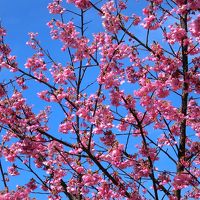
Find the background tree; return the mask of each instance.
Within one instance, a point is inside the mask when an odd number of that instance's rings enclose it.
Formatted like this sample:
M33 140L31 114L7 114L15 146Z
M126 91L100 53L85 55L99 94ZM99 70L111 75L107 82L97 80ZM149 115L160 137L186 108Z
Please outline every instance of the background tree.
M48 4L49 13L53 15L53 19L48 22L52 39L57 40L62 44L61 50L66 57L61 60L53 58L54 50L46 50L39 41L36 33L29 33L30 38L27 43L34 51L34 55L28 58L24 66L19 66L5 39L6 33L5 29L1 26L0 31L0 65L2 72L6 73L9 78L4 77L0 86L0 124L2 137L0 170L4 187L0 195L0 199L29 199L33 197L53 199L106 199L131 199L135 200L146 199L164 200L200 199L199 179L200 149L199 139L200 135L200 109L198 102L200 90L199 66L200 17L199 13L200 4L199 0L153 0L143 1L143 9L139 9L136 1L119 0L113 1L102 0L98 1L80 0L54 0ZM33 87L39 87L38 99L31 99L32 103L43 101L47 106L39 112L34 112L34 107L28 104L25 98L29 98L27 91L32 91ZM13 189L11 185L12 176L17 176L18 180L25 174L30 177L30 181ZM9 161L8 174L5 166L5 160ZM61 119L59 124L55 123L57 118ZM95 24L97 29L92 29Z

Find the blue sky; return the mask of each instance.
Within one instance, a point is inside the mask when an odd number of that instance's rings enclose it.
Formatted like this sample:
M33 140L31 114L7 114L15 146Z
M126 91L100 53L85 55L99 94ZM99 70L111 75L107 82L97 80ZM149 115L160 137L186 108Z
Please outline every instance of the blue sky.
M30 0L29 1L23 0L15 1L7 0L9 1L0 0L1 7L0 8L0 17L3 25L7 30L7 35L8 35L6 39L11 46L13 50L13 52L20 56L18 58L25 57L24 54L27 55L25 49L26 48L28 49L25 44L28 38L27 33L30 32L40 32L41 36L46 37L44 36L48 34L48 27L46 27L46 23L49 17L48 12L46 8L48 1L46 0L41 1L39 0L34 0L36 1Z

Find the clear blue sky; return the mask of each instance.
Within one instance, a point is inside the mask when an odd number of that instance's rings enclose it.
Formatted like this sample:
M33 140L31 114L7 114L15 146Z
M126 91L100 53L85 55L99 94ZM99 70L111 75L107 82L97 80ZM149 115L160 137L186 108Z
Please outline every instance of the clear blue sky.
M18 61L24 63L26 57L30 56L31 49L27 46L25 44L28 39L27 32L39 32L42 39L45 44L49 39L49 30L47 26L46 27L46 22L51 19L46 8L49 1L47 0L20 0L16 1L8 0L0 0L0 17L2 24L7 30L7 36L6 40L10 45L14 54L18 55Z

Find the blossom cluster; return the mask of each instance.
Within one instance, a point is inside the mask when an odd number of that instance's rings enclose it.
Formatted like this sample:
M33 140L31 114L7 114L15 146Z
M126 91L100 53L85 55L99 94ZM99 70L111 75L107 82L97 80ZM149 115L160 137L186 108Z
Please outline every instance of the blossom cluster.
M0 199L29 199L36 193L46 194L49 200L58 200L63 198L93 200L127 199L138 200L166 198L172 200L200 198L199 182L200 146L199 142L200 132L200 111L198 94L200 93L199 69L200 61L199 53L200 29L199 0L183 0L166 1L160 0L148 0L142 10L131 10L132 1L118 0L104 0L96 3L88 0L52 0L47 7L53 19L47 23L50 30L51 39L61 42L61 54L65 56L62 61L53 50L53 54L44 49L38 39L38 33L29 33L29 40L27 44L34 51L33 55L27 58L24 66L17 66L16 56L11 55L11 49L5 41L6 32L4 28L0 27L0 70L10 73L11 77L4 77L0 85L0 130L2 134L2 140L0 146L0 157L9 163L6 171L4 167L5 161L1 162L0 168L5 189L0 192ZM17 186L15 190L10 189L12 176L21 177L25 172L34 177L22 186ZM87 17L100 21L101 30L90 34L91 27ZM29 91L34 87L37 91L37 96L31 99ZM98 13L94 18L90 12ZM66 20L69 13L71 21ZM69 9L75 5L74 11Z

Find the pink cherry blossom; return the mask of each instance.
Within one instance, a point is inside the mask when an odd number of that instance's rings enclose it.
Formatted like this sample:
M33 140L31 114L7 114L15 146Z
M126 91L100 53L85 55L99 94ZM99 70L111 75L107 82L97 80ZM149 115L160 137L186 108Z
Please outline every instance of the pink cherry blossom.
M67 0L67 3L74 3L75 5L76 6L81 9L86 9L90 7L91 5L90 6L90 1L88 0Z
M18 50L14 44L9 45L7 41L11 41L12 32L3 20L8 30L0 26L0 130L2 137L0 144L0 170L2 186L0 194L0 199L5 200L23 199L30 200L35 198L57 200L61 199L108 200L128 200L165 199L176 200L199 199L200 155L200 112L199 99L200 89L199 72L200 60L199 53L200 29L199 0L159 0L151 1L103 0L99 1L79 0L49 0L47 7L49 18L47 24L50 34L45 39L37 33L30 32L27 44L31 49L30 55L24 59L22 54L14 55ZM29 25L34 24L34 19L30 19ZM8 15L15 15L6 9Z
M61 14L66 10L59 4L63 1L62 0L56 1L58 0L55 0L51 3L49 3L48 8L50 13L53 14Z

